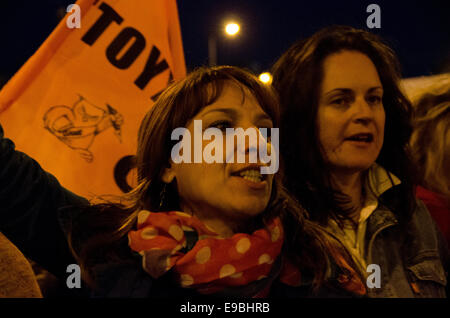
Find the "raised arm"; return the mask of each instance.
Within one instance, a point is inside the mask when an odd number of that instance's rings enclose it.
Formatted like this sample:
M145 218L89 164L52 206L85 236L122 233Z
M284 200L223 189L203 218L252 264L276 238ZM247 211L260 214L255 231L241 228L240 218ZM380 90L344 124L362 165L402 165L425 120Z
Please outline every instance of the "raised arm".
M66 276L65 272L68 265L75 262L70 252L66 238L61 228L57 211L64 206L83 205L88 204L87 200L72 193L61 186L55 177L44 171L37 162L22 152L15 150L15 145L11 140L4 138L3 128L0 124L0 231L20 249L24 255L35 261L49 271L59 277Z

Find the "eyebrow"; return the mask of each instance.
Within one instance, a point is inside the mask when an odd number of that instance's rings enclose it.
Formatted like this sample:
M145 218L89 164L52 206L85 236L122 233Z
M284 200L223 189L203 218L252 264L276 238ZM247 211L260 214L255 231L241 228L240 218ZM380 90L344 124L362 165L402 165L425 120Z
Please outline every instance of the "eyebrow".
M324 96L325 97L334 93L340 92L341 93L348 94L352 93L353 90L348 88L336 88L332 90L325 93ZM382 90L383 92L383 88L380 86L376 86L368 89L369 94L370 93L378 89Z
M261 120L261 121L265 120L269 120L269 121L273 122L272 118L268 115L265 113L260 113L262 114L258 114L256 117L256 120Z
M227 108L216 108L207 111L200 115L202 116L202 117L210 113L217 112L225 113L234 119L237 117L237 111L233 109ZM256 120L270 120L272 123L272 118L268 115L265 113L260 113L256 116Z
M200 115L203 116L204 116L210 113L215 112L221 112L226 114L233 118L237 117L237 113L234 109L226 108L215 108L207 111Z
M380 86L375 86L377 87L373 87L368 90L368 92L372 92L379 89L380 90L383 92L384 92L383 88Z

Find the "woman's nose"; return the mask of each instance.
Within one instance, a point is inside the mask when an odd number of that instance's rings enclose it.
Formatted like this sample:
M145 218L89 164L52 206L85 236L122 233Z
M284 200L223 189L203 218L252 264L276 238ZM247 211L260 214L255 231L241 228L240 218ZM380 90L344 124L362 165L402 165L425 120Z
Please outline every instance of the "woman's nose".
M248 126L241 127L243 134L243 136L236 138L242 142L238 142L237 147L239 151L248 154L253 152L257 153L258 149L258 140L259 138L258 133L259 135L258 130L255 126L251 125L246 125Z
M250 138L245 138L245 152L247 153L251 151L257 151L261 147L267 148L270 143L270 142L267 136L268 136L269 132L267 131L263 132L256 126L250 126L243 130L245 130L249 128L253 131L248 135L252 137ZM261 149L264 150L266 149Z
M243 136L237 137L237 144L234 146L238 153L245 154L246 162L256 163L260 154L263 153L269 155L271 154L271 146L268 137L269 132L267 131L263 133L256 125L247 125L244 127L239 127L243 130L240 131L243 132Z
M371 121L373 120L373 110L372 108L367 101L363 98L358 98L353 105L354 114L353 115L353 120L364 125L366 125Z

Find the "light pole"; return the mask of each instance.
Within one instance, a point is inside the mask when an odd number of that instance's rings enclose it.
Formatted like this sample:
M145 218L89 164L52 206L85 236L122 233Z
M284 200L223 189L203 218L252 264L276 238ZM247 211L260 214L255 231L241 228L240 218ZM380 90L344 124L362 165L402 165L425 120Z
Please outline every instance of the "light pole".
M210 35L208 39L208 50L209 64L210 66L214 66L217 65L217 41L215 36L214 35Z
M217 37L215 32L214 32L209 36L208 41L208 53L209 65L212 66L217 65ZM225 35L229 37L234 37L239 33L240 29L240 25L234 22L230 22L225 24L224 31Z

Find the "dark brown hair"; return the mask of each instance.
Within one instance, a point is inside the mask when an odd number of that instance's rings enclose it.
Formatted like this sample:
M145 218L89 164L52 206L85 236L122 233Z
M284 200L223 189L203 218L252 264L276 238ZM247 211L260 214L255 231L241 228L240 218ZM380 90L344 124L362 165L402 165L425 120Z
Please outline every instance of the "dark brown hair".
M179 209L176 187L172 185L168 187L164 204L161 205L161 192L165 184L161 179L163 170L169 162L171 150L175 142L170 137L173 129L186 126L190 120L203 108L212 103L220 97L225 85L234 84L243 89L248 89L254 96L263 110L270 116L276 128L279 123L279 106L277 96L272 88L262 83L253 75L239 68L227 66L208 68L200 68L191 73L184 79L169 86L159 97L152 109L147 113L140 126L136 159L138 180L138 186L130 192L120 197L118 202L93 205L79 214L74 220L69 237L69 242L76 257L83 269L84 279L94 287L95 275L92 270L95 265L104 262L130 258L130 251L126 243L126 235L135 225L138 212L143 209L158 212L170 211ZM257 221L262 227L271 217L280 216L284 226L286 241L284 247L287 254L300 268L314 276L315 287L324 281L329 263L327 250L338 250L319 226L307 220L307 213L287 192L280 183L282 169L280 164L280 170L275 176L270 199L267 207Z
M325 225L330 217L340 220L345 219L350 211L343 206L350 201L348 197L332 188L330 180L330 172L323 158L318 137L317 118L319 91L323 76L323 62L327 56L345 50L358 51L369 57L376 67L384 90L383 101L386 116L384 142L376 162L403 181L398 194L399 204L395 207L395 211L401 222L408 220L415 207L413 188L413 179L414 171L409 154L408 143L411 132L411 104L399 89L400 70L398 61L393 51L377 36L369 32L345 26L332 26L321 30L305 40L298 41L287 50L273 66L273 85L279 94L282 111L280 134L280 152L285 161L286 175L286 186L309 212L314 220Z

